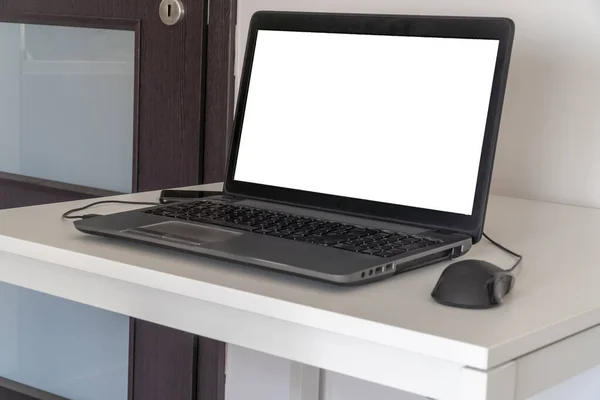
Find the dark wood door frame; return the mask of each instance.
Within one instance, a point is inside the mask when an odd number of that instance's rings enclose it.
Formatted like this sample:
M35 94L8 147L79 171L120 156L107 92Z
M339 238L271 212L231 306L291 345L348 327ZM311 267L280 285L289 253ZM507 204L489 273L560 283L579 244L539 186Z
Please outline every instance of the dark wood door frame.
M107 196L117 195L117 192L58 182L2 172L0 170L0 209L5 208L20 207L40 204L40 202L49 203Z
M209 22L207 38L207 80L205 99L206 103L204 137L204 165L203 182L207 183L220 182L224 177L230 136L232 130L234 114L235 60L235 35L237 20L237 0L209 0Z
M69 400L63 397L54 395L50 393L13 381L0 377L0 399L3 400Z
M159 400L166 399L197 400L197 350L198 336L145 321L132 319L130 325L130 364L129 399L142 400ZM201 393L202 398L210 398Z

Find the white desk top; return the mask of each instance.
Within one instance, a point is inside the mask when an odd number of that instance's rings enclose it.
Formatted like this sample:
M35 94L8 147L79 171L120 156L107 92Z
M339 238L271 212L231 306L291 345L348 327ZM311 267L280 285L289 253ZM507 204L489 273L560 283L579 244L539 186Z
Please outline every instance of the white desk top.
M600 232L600 210L589 209L503 197L491 197L485 232L501 243L525 255L525 259L514 290L502 307L493 310L475 311L448 308L437 304L430 298L430 292L446 263L403 274L381 282L354 288L342 288L276 273L133 243L85 235L75 230L70 222L59 218L64 211L91 202L83 201L0 211L0 252L10 253L87 272L86 277L103 276L232 308L381 345L485 370L499 365L600 323L600 275L596 247ZM488 243L483 242L474 247L465 258L482 258L506 267L511 265L512 259ZM123 200L156 201L158 192L121 196ZM101 206L89 212L108 213L125 209L129 206ZM0 268L0 282L6 273ZM76 290L77 282L73 282L72 290Z

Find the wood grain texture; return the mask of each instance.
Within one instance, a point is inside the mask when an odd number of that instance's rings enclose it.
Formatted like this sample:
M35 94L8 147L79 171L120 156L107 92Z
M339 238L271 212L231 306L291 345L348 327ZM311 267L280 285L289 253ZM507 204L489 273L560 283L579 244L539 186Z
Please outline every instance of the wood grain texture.
M204 183L221 182L224 178L230 137L233 124L234 106L234 90L235 32L237 4L237 0L209 0L210 4L209 11L209 25L207 41L207 82L205 98L206 104L204 134Z
M225 376L226 344L218 341L206 338L200 337L198 345L198 365L197 400L224 400L225 396Z
M162 400L166 399L181 400L195 399L196 393L196 366L197 336L141 320L135 320L133 381L132 400Z
M0 400L67 400L66 398L56 395L13 381L0 377Z
M43 25L60 26L80 27L101 29L124 30L134 30L139 21L135 19L117 18L100 18L85 16L57 15L23 14L11 12L9 9L8 12L0 14L0 21L10 23L37 24Z
M0 387L0 399L5 400L37 400L36 397L29 396L12 390L6 388Z
M133 400L134 390L134 382L135 376L134 372L135 362L135 352L136 318L129 318L129 328L128 369L128 400Z
M0 172L0 209L27 206L73 200L116 195L120 193L112 191L105 190L70 184L48 180Z
M158 2L152 0L151 5L143 7L144 13L151 13L142 17L143 21L140 47L139 118L139 153L140 167L138 177L138 190L146 190L199 184L200 156L201 97L203 92L202 75L204 47L204 34L206 26L203 0L186 1L185 16L181 23L168 27L160 21L157 10Z

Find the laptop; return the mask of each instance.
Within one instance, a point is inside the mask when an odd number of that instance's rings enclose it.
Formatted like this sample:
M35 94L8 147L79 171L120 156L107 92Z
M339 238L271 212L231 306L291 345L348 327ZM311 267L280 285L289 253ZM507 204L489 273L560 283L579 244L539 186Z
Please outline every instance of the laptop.
M464 254L481 239L514 31L512 21L505 18L378 15L262 11L252 15L239 90L233 134L223 192L211 197L81 220L75 223L76 228L86 233L127 239L344 285L367 283Z

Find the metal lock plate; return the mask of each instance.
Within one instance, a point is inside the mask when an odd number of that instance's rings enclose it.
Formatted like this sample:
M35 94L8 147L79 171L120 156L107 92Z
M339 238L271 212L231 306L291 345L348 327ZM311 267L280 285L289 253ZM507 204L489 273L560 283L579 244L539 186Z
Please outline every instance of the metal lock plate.
M160 18L165 25L171 26L176 24L183 18L184 14L184 8L183 3L179 0L162 0L159 6L159 14Z

